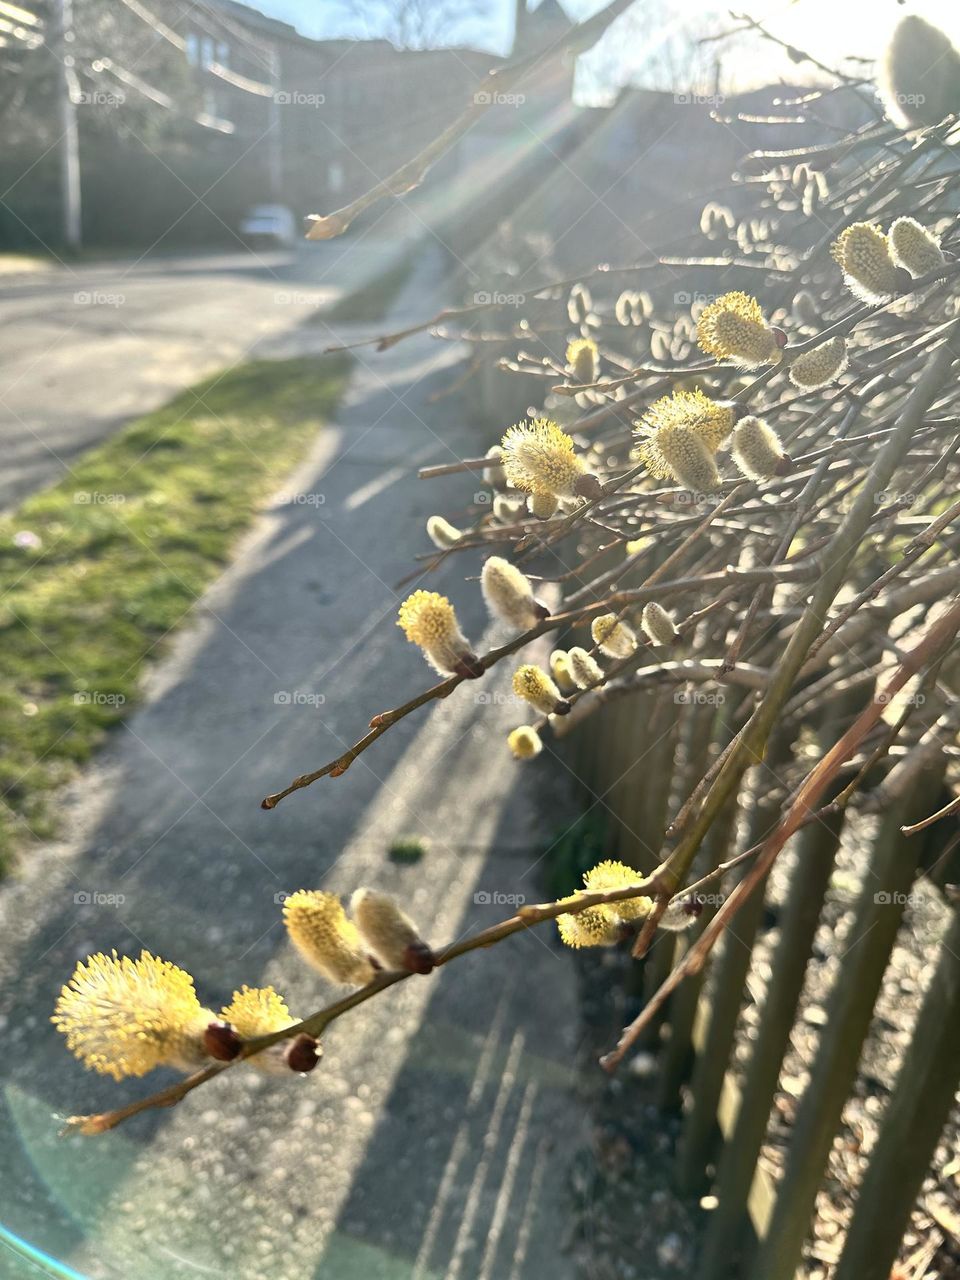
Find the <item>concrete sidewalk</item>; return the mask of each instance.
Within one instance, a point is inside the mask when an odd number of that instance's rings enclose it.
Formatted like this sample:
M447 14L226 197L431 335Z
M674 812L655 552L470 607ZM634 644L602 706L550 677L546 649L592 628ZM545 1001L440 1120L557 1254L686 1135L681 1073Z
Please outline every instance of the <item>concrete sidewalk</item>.
M396 264L404 253L414 253L423 230L393 216L383 228L319 245L303 244L292 250L213 252L82 261L3 279L0 313L5 338L0 354L0 444L5 454L0 484L0 510L9 509L29 493L63 478L77 457L137 417L162 405L177 391L245 359L270 355L272 341L299 332L304 319L353 293Z
M432 674L395 626L398 580L409 571L427 514L469 500L471 480L451 478L442 490L415 480L416 465L468 456L491 441L472 438L456 400L428 401L463 354L423 337L358 363L338 418L245 541L234 565L198 605L193 621L149 680L149 702L120 730L70 802L70 843L33 853L20 881L0 889L0 1012L4 1035L0 1158L8 1252L0 1248L0 1277L37 1274L12 1253L19 1236L97 1280L227 1276L244 1280L565 1280L567 1159L578 1143L571 1083L578 1022L571 964L548 926L383 994L329 1030L322 1066L309 1078L265 1082L248 1067L227 1072L169 1113L152 1112L101 1138L60 1140L57 1115L103 1109L151 1090L161 1079L114 1085L76 1065L46 1019L76 959L95 949L153 950L192 971L202 1000L218 1006L240 984L274 983L299 1015L326 1003L332 990L298 963L281 930L279 896L298 887L376 885L400 895L433 942L447 941L509 914L496 895L538 896L533 867L558 820L556 806L545 819L534 798L551 765L514 766L505 749L504 732L525 717L517 708L488 698L510 675L460 687L451 698L396 726L339 780L324 780L266 814L258 800L360 736L370 717L428 685ZM486 646L476 562L459 561L428 583L452 595L467 633ZM438 261L427 255L392 310L426 312L438 302ZM386 859L391 839L413 833L431 842L423 862L403 868ZM94 895L123 895L118 906Z

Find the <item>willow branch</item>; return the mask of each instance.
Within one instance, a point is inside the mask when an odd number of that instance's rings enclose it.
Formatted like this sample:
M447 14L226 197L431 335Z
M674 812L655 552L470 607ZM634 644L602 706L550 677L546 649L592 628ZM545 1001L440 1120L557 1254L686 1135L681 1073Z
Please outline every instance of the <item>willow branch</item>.
M516 652L547 632L585 621L598 614L626 606L736 583L807 581L818 572L818 565L811 560L773 569L765 567L749 570L728 570L679 579L633 590L612 593L604 599L571 611L552 615L537 626L483 656L479 661L484 673L505 657ZM391 727L403 718L431 702L447 697L465 678L456 675L447 678L399 706L374 716L369 731L346 751L314 771L300 775L280 791L268 795L261 802L261 808L270 810L289 795L327 776L342 776L354 761Z
M560 740L573 732L603 705L620 698L641 692L659 684L707 683L712 682L722 685L734 685L753 690L764 689L769 677L769 670L745 663L730 671L725 671L722 659L688 659L660 663L639 669L628 676L610 680L594 689L585 691L570 714L552 722L553 737Z
M931 815L917 823L900 827L903 835L913 835L925 829L946 817L950 816L960 810L960 796L958 796Z
M954 640L960 627L960 599L955 599L901 664L883 689L843 735L808 774L785 815L765 842L762 851L746 875L734 888L699 937L647 1004L641 1013L622 1033L615 1049L601 1058L601 1065L608 1071L615 1070L659 1010L684 978L700 971L717 940L750 895L764 880L786 842L798 831L816 807L821 796L884 713L894 695L926 665L937 660Z
M825 616L844 580L849 565L875 515L877 493L885 490L924 416L954 366L959 322L953 321L947 342L930 358L926 368L909 395L895 429L877 455L839 529L819 557L824 571L780 661L775 666L765 695L737 739L690 831L666 861L667 872L679 882L685 875L702 840L723 804L736 789L748 765L761 757L771 729L822 627Z
M327 215L309 215L307 240L334 238L344 233L359 214L387 197L403 195L419 186L432 166L495 103L498 96L511 91L548 58L584 53L594 45L610 25L631 6L634 0L612 0L606 7L574 28L550 47L491 73L485 82L490 91L473 94L473 102L421 151L349 204Z
M394 986L414 976L410 971L379 973L369 984L326 1006L296 1024L246 1042L237 1058L231 1062L214 1063L161 1090L111 1111L68 1118L62 1133L90 1136L109 1131L135 1115L176 1105L196 1089L225 1071L230 1070L274 1045L302 1034L318 1039L333 1022ZM434 951L434 967L441 967L470 952L487 948L531 927L567 914L576 914L592 906L625 901L642 896L651 896L660 889L655 874L632 885L609 891L583 891L575 901L523 905L516 914L471 936Z

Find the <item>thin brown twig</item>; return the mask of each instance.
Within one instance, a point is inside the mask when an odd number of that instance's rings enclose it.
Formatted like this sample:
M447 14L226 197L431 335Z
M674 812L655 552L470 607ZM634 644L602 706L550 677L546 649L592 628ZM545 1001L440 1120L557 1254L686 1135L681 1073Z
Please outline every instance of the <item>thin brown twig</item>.
M729 584L733 582L758 583L764 581L808 581L817 571L816 563L812 561L782 566L778 569L729 570L661 583L654 586L612 593L605 599L574 610L550 616L540 624L480 658L479 664L485 672L502 659L549 631L584 621L597 614L624 606ZM351 764L394 724L429 703L449 696L466 677L454 674L398 706L375 716L367 733L344 752L318 769L295 778L284 788L265 797L261 802L261 808L270 810L292 793L311 785L325 776L342 776Z
M334 1021L395 985L415 976L407 971L381 972L367 985L328 1005L296 1024L246 1042L237 1058L231 1062L216 1062L153 1094L108 1112L69 1117L62 1133L89 1136L104 1133L143 1111L175 1106L197 1088L273 1045L303 1034L318 1038ZM576 900L525 905L516 914L469 937L433 950L434 966L441 967L470 952L492 946L517 933L565 914L576 914L592 906L623 901L656 893L658 886L655 874L630 886L604 892L582 892Z
M633 0L610 0L606 7L574 27L559 40L527 57L491 72L487 79L490 91L473 94L473 101L422 150L349 204L327 215L309 215L307 240L330 239L343 234L360 214L384 198L403 195L419 186L428 171L479 118L486 113L501 95L511 90L549 59L586 52L598 41L608 27L632 4Z

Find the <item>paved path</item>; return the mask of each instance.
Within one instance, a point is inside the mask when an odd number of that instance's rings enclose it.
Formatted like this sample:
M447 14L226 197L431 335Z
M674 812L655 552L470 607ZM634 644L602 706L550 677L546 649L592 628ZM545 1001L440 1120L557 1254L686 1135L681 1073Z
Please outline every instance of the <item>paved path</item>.
M238 983L274 982L301 1014L325 1002L330 990L296 961L280 927L277 894L318 884L347 893L365 882L399 893L433 941L449 940L505 914L483 896L538 893L530 871L559 817L555 805L545 818L530 799L550 764L515 767L503 748L504 731L523 717L509 704L479 705L475 685L394 729L339 781L326 780L267 814L257 808L260 795L331 756L378 712L428 682L429 670L393 625L397 583L424 542L415 532L432 509L467 499L469 481L448 480L443 493L411 478L415 465L477 450L451 400L428 403L460 354L423 338L358 366L341 412L275 506L259 523L149 682L149 702L120 730L70 802L70 843L37 851L18 882L0 890L0 1018L3 1030L0 1166L5 1228L98 1280L166 1280L209 1276L271 1280L565 1280L567 1158L577 1145L578 1107L570 1091L577 1023L571 966L548 927L388 992L330 1030L323 1064L310 1078L265 1083L248 1067L226 1073L171 1112L146 1115L99 1139L58 1140L55 1114L104 1109L153 1085L104 1081L75 1064L45 1020L77 957L97 948L152 949L192 970L203 1000L218 1001ZM435 580L456 599L466 630L478 640L485 626L478 592L462 563ZM385 857L391 838L412 832L430 839L428 856L415 867L397 867ZM397 315L432 300L435 265L428 256L397 302ZM37 1273L0 1246L0 1277L21 1280ZM118 907L89 896L124 895Z
M78 455L133 418L162 404L175 392L250 355L267 354L271 341L293 330L312 312L351 292L395 260L406 233L395 219L392 233L357 234L335 242L300 246L296 251L237 252L132 258L76 264L4 278L0 287L0 441L4 462L0 483L0 510L8 508L30 491L58 481Z

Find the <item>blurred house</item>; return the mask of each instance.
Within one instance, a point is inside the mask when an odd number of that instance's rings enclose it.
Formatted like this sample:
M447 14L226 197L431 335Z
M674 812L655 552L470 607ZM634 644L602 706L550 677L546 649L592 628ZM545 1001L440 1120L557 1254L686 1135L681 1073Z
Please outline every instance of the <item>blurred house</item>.
M778 254L770 191L760 198L748 179L779 174L783 198L797 206L810 198L800 174L793 190L797 153L859 128L870 115L855 93L833 93L817 106L817 118L789 124L784 102L810 94L810 86L777 85L729 98L625 88L611 107L581 111L581 140L489 232L467 258L460 284L463 299L501 294L505 301L499 310L483 313L484 330L506 336L494 354L513 359L518 347L559 359L576 328L556 332L555 305L529 297L534 287L603 265L625 269L597 286L597 292L644 291L656 302L655 321L623 327L617 351L627 363L686 359L692 352L690 328L673 331L673 321L719 292L756 288L757 272L747 263ZM480 372L478 409L497 420L512 421L543 395L538 380L499 370L491 359ZM804 234L810 246L829 234L837 213L820 215L812 201ZM515 336L517 297L523 299L523 317L530 327L520 344ZM825 183L835 181L840 161L827 157ZM719 267L684 263L687 258L723 260ZM805 248L803 231L792 238L791 248ZM676 263L648 270L660 258L677 258Z
M817 120L790 123L782 102L809 94L810 86L777 85L727 98L625 88L611 107L579 112L591 120L581 126L581 140L515 210L512 222L534 229L550 243L550 259L562 272L591 262L638 263L669 253L750 254L749 228L734 243L714 244L700 232L701 211L708 202L728 209L733 233L739 220L758 209L755 193L743 179L781 169L789 176L798 161L790 154L862 125L869 116L855 93L833 94L819 105ZM811 210L811 236L816 240L824 229ZM771 153L772 158L750 156L759 151ZM763 227L753 226L761 241Z
M512 86L494 74L505 60L470 48L398 49L385 40L316 40L236 0L76 0L73 44L84 229L86 243L148 246L218 242L231 246L244 212L255 204L283 202L299 217L342 207L417 154L465 110L474 107L474 119L420 188L403 198L413 218L463 262L499 227L523 227L548 238L559 261L634 260L688 235L693 192L725 191L737 159L756 145L796 145L799 131L777 123L748 123L727 103L630 88L609 108L579 108L573 101L574 61L558 51L572 24L558 0L542 0L533 12L517 0L512 60L533 59L531 76ZM20 56L24 92L7 108L4 156L0 156L0 241L57 243L60 229L58 63L42 46ZM769 115L780 88L753 95L744 114ZM390 215L390 203L370 209L356 224L357 233ZM839 94L817 108L836 112ZM45 29L52 48L56 40L52 18Z
M281 200L299 216L336 209L384 178L429 143L470 104L482 109L466 134L438 164L434 183L412 197L417 212L458 255L469 242L478 213L504 213L579 141L585 117L572 104L573 64L550 54L572 25L557 0L543 0L533 13L518 0L513 58L538 54L537 74L521 93L502 93L488 78L505 60L470 48L398 49L385 40L314 40L240 0L78 0L75 9L75 85L71 88L78 124L85 242L148 245L219 241L229 244L246 207ZM0 215L0 236L33 235L43 242L58 242L58 64L40 47L30 65L34 79L25 101L38 127L0 160L0 176L10 191L10 218ZM57 45L53 19L47 25L48 43Z
M216 0L217 7L254 36L271 61L276 89L272 130L253 147L270 179L270 196L283 199L300 215L336 209L387 176L403 161L416 155L472 103L485 109L448 155L438 160L430 189L411 197L420 216L458 253L473 241L472 223L489 218L498 201L505 211L582 139L583 114L573 106L573 62L550 54L573 26L556 0L544 0L533 13L517 0L515 35L510 60L538 54L539 64L532 85L501 94L488 77L506 60L468 48L398 49L385 40L313 40L235 0Z

